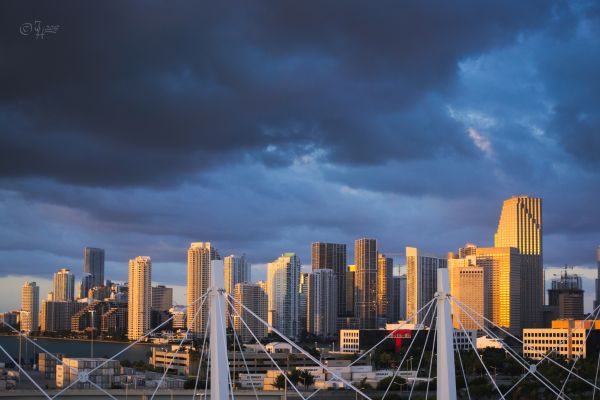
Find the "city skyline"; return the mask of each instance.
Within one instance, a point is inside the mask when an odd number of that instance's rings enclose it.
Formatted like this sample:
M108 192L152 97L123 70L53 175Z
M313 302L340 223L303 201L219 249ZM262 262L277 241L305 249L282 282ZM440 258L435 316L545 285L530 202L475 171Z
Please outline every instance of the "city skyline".
M155 275L158 282L184 284L181 249L193 240L213 240L225 254L247 254L250 264L265 264L282 251L295 251L307 266L313 241L351 244L358 237L375 237L382 253L400 252L408 244L441 255L470 241L487 248L493 244L488 234L497 224L497 205L514 193L544 198L546 227L544 261L547 266L572 265L593 268L600 225L596 202L600 195L597 80L600 58L592 51L598 44L600 22L593 7L576 2L565 4L553 1L463 3L450 9L424 3L403 9L402 4L388 4L377 12L353 2L339 15L334 4L321 4L322 13L299 12L291 4L279 3L272 14L255 4L242 16L218 4L165 9L159 4L139 12L124 9L114 28L97 36L116 11L108 3L74 9L56 6L40 9L37 18L68 29L39 41L20 36L17 26L32 18L32 8L18 1L6 6L0 18L7 30L0 42L8 57L0 69L2 116L0 172L0 242L0 284L9 285L9 274L43 277L63 266L79 272L82 247L91 246L107 249L105 275L124 281L126 260L137 254L152 254ZM134 24L145 41L142 47L126 33ZM152 28L154 20L168 13L169 17L160 33ZM330 12L338 17L324 25L312 17ZM118 96L123 82L131 82L127 96ZM37 71L40 57L47 63L43 71ZM219 24L204 19L219 14ZM92 63L88 49L98 49ZM132 58L131 45L140 53Z

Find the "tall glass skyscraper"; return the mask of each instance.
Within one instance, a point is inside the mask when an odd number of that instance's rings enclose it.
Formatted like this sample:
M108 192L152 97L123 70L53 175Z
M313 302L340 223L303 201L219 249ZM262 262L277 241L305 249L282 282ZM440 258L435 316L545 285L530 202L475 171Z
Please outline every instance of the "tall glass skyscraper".
M296 254L291 252L287 252L274 261L268 264L268 320L269 324L280 331L289 338L297 338L299 333L299 285L301 266L300 260Z
M97 286L104 285L104 273L105 257L105 253L104 249L97 248L85 247L84 250L84 273L89 273L92 277L92 286Z
M378 329L377 278L377 245L375 239L362 238L355 241L355 263L356 267L355 278L355 315L359 320L359 325L361 329Z
M320 269L332 269L336 275L338 284L336 300L338 304L338 313L341 317L346 315L346 288L345 281L347 265L347 249L346 244L316 242L311 244L311 266L313 271Z
M511 247L518 249L521 255L521 322L522 328L532 328L541 327L543 322L542 311L542 306L544 302L544 288L542 232L542 199L526 196L514 196L504 201L497 229L494 240L496 248Z
M414 323L422 323L427 325L431 324L433 313L431 312L427 315L426 309L422 309L434 296L437 289L437 272L438 268L447 268L447 259L422 254L417 248L411 247L406 247L407 283L407 319Z

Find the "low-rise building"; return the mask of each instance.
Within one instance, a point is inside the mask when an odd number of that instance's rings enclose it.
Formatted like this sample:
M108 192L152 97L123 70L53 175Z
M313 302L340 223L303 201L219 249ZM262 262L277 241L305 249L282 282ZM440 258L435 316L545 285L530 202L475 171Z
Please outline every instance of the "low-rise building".
M596 354L600 349L600 321L582 320L553 320L551 328L541 328L523 329L523 353L524 357L536 360L542 359L548 353L552 353L553 356L561 356L568 359L579 358L585 358L589 352Z
M115 385L120 385L122 378L120 364L118 360L109 360L105 358L62 358L62 364L56 364L56 386L61 389L67 386L72 382L79 380L73 387L77 389L89 389L95 387L90 382L104 389L108 389ZM93 373L89 372L96 369Z
M175 373L179 375L186 375L195 374L197 370L197 362L192 364L192 354L189 347L183 346L180 349L178 345L172 345L170 349L164 349L153 347L151 351L152 352L149 361L149 363L155 367L161 369L167 369L171 373Z

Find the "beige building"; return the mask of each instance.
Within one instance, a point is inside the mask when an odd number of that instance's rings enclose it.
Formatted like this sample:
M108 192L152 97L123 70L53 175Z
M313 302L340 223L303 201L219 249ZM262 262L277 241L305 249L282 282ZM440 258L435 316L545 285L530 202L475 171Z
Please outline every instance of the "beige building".
M22 300L20 316L20 322L21 330L26 333L37 332L39 328L39 288L36 284L36 282L25 282L22 288Z
M75 278L74 274L70 270L66 268L61 268L58 272L54 273L54 277L53 281L54 287L54 301L74 301Z
M589 342L597 343L600 336L600 321L580 320L553 320L551 328L533 328L523 329L523 353L524 357L536 360L542 359L547 353L552 352L552 354L564 357L568 359L581 358L586 358L589 350L597 351L598 348L588 349Z
M169 350L160 348L152 347L149 362L154 367L164 371L168 368L168 372L180 375L188 375L197 373L198 362L193 363L189 347L173 345Z
M338 275L332 269L325 268L313 270L308 276L307 309L307 332L323 337L333 337L337 332L337 326L338 306L337 299Z
M462 258L455 258L455 254L451 253L448 256L448 267L451 295L461 303L468 313L464 312L456 303L452 302L452 320L454 329L481 330L484 325L485 302L484 301L484 268L476 265L476 256L472 255Z
M296 338L299 333L299 285L301 266L300 260L296 254L292 252L287 252L274 261L268 264L268 277L267 281L268 293L268 320L269 324L280 331L289 338Z
M388 322L392 322L390 294L392 294L393 268L393 259L385 256L384 254L378 253L377 266L377 309L379 321L378 324L378 328L384 325Z
M151 271L152 265L151 258L146 256L139 256L129 261L128 292L128 338L131 340L137 340L150 330L152 301L151 296Z
M237 302L235 304L235 311L233 314L233 322L235 331L241 341L245 343L254 341L253 337L246 327L246 324L259 340L263 338L267 335L267 327L253 316L241 306L238 302L242 304L264 320L267 321L267 310L268 304L267 295L262 288L258 284L245 282L243 283L237 283L234 288L234 296ZM245 326L241 319L246 323Z
M505 248L510 247L518 249L521 255L521 297L521 325L528 328L539 327L543 324L542 307L544 300L543 252L542 239L542 199L525 196L515 196L504 201L494 241L496 248Z
M201 298L207 291L210 284L211 260L219 260L220 256L215 247L211 246L211 242L196 242L191 244L188 250L188 265L187 298L187 325L190 333L196 336L203 336L208 318L208 299L204 304L200 310L202 302Z
M117 360L108 360L104 358L63 358L62 363L57 363L56 368L56 386L59 388L67 387L70 383L80 379L73 387L76 389L96 389L90 382L92 382L104 389L110 389L113 385L121 383L123 377L120 371L120 362ZM81 374L88 373L98 367L86 380L80 380Z

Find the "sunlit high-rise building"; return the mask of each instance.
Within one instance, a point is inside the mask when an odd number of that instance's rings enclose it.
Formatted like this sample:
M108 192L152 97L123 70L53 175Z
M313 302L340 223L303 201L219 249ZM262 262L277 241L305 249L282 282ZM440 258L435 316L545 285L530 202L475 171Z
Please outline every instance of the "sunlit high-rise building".
M70 270L66 268L62 268L54 274L53 284L54 288L54 301L74 301L75 278L74 274Z
M356 267L355 278L355 315L359 320L359 325L361 329L374 329L378 328L378 324L377 281L377 244L375 239L362 238L355 241L355 263Z
M208 318L208 299L202 303L203 296L206 294L210 284L211 261L216 260L220 260L220 255L214 246L209 242L195 242L190 245L188 252L187 303L187 324L191 334L197 336L203 336ZM218 272L223 273L223 271Z
M388 322L394 322L391 311L392 311L391 299L393 292L393 286L392 282L393 274L393 259L385 256L384 254L379 253L377 263L377 303L379 323L378 323L379 327L383 327Z
M332 243L316 242L311 245L311 254L312 270L322 269L327 268L332 269L337 276L338 288L337 296L338 312L340 316L344 316L346 308L346 289L345 280L347 265L347 249L346 244Z
M427 307L424 306L433 298L437 288L437 272L438 268L447 268L447 259L422 254L417 248L411 247L406 247L407 283L407 319L414 323L422 323L429 325L432 319L432 313L427 314Z
M475 254L460 258L453 253L448 253L448 269L450 288L450 292L454 300L452 303L452 317L453 327L458 330L466 329L469 330L482 330L485 323L484 319L485 311L485 290L484 268L477 265L477 258Z
M105 252L104 249L88 247L84 247L84 273L91 274L92 278L92 287L97 286L104 285Z
M234 285L234 296L236 300L233 315L233 325L237 334L243 342L249 342L253 341L253 337L252 332L259 340L267 336L267 329L265 325L253 316L243 307L239 304L242 304L261 318L266 321L268 317L267 312L268 304L267 295L260 285L255 283L241 282Z
M338 275L331 269L324 268L315 270L310 274L308 274L307 319L307 331L315 335L323 337L333 337L337 332L337 326L338 308L337 297Z
M137 340L149 331L151 326L151 308L152 304L151 277L152 265L151 258L147 256L139 256L129 261L128 288L128 338L131 340Z
M495 324L507 329L514 334L522 334L521 315L522 311L521 304L521 263L522 259L519 252L516 248L505 247L501 248L476 248L476 263L478 267L483 267L485 280L485 316Z
M22 299L20 317L21 330L26 333L37 332L39 329L39 288L35 282L25 282L22 288Z
M521 323L523 328L529 328L542 327L542 306L544 302L543 246L542 241L542 199L526 196L514 196L504 201L496 233L494 238L495 248L501 248L512 247L518 249L521 255Z
M290 338L296 338L299 333L299 285L301 266L300 260L296 254L292 252L287 252L274 261L268 264L268 276L267 280L268 294L268 320L269 324Z

